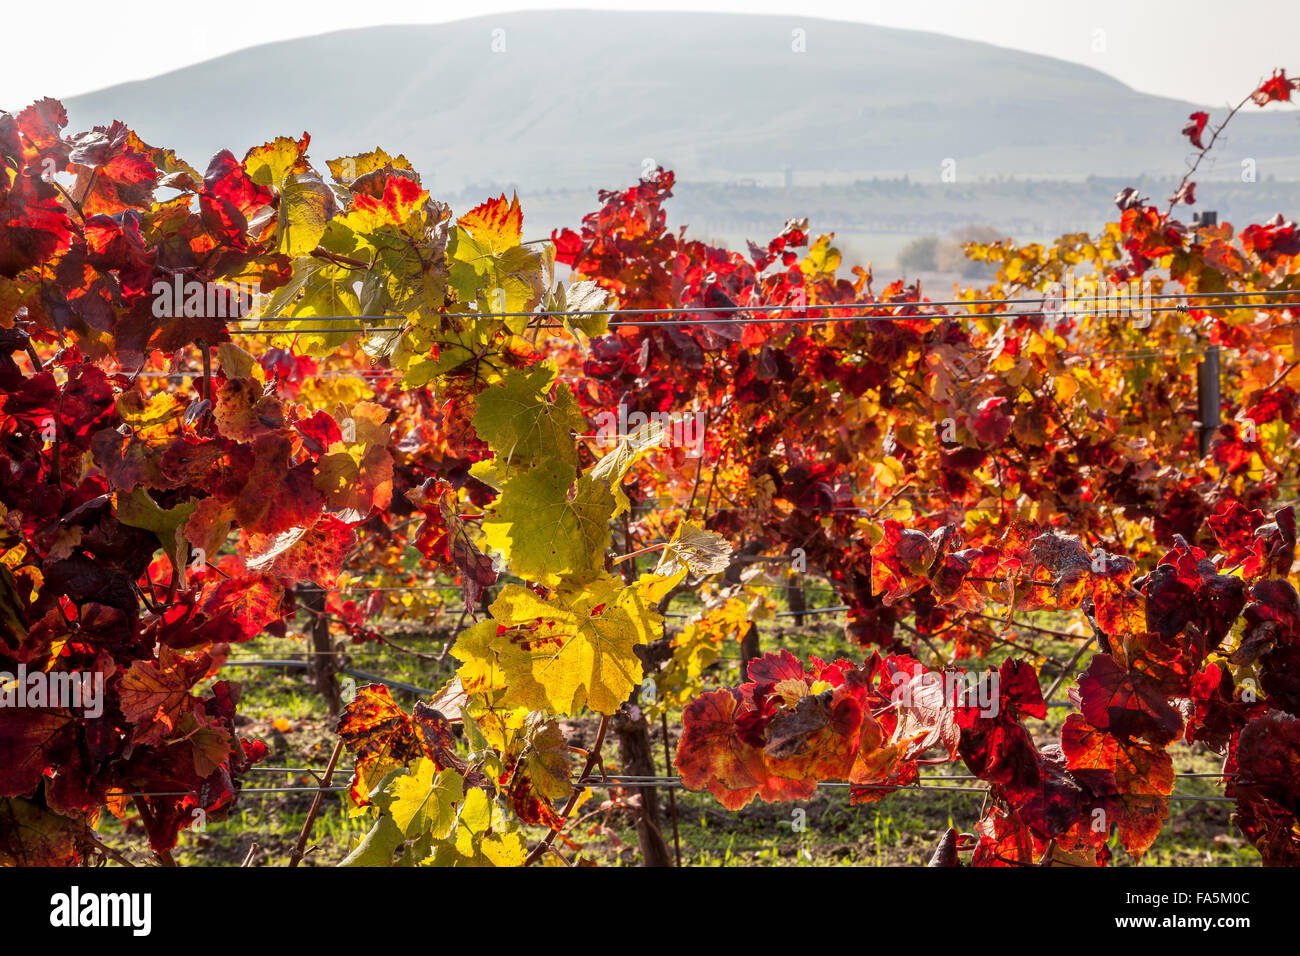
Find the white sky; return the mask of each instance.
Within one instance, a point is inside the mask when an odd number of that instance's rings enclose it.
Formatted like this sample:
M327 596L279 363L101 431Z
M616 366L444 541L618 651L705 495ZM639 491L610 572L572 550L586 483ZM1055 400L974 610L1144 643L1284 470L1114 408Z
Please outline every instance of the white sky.
M585 9L688 10L806 15L937 32L1073 61L1100 69L1141 91L1217 106L1240 99L1276 66L1300 73L1300 4L1294 0L1020 0L820 0L715 0L656 3L652 0L589 0L571 5ZM259 43L362 26L437 22L518 10L566 8L564 3L482 0L469 4L405 0L365 3L358 0L314 0L309 4L279 0L223 0L216 4L162 6L137 0L62 0L56 5L21 0L6 3L0 40L0 108L16 110L42 95L67 96L150 76Z

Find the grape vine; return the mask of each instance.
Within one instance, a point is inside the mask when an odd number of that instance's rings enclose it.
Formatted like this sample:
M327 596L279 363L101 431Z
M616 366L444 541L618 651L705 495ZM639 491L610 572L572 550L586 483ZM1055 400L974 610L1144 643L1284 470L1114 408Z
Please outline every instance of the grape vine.
M341 710L336 753L354 761L348 798L369 825L345 865L525 865L582 855L573 819L602 763L602 742L638 714L683 713L676 763L685 787L710 791L724 807L806 799L821 781L848 782L852 802L874 801L919 780L918 766L961 761L992 797L971 833L948 835L944 864L1093 866L1148 851L1168 816L1176 741L1218 751L1238 824L1269 865L1300 865L1300 598L1294 588L1298 338L1291 294L1300 296L1300 231L1292 221L1185 226L1171 212L1196 200L1190 173L1165 210L1131 189L1119 194L1117 222L1048 244L972 243L966 254L997 267L996 279L937 301L899 280L883 287L801 219L741 254L666 229L674 173L658 168L631 188L600 193L601 209L542 243L525 243L519 199L494 197L459 215L430 196L410 162L379 149L312 167L307 134L212 158L204 173L117 123L70 136L63 106L49 98L0 120L0 670L42 687L101 687L97 702L25 694L0 719L0 862L70 866L102 860L101 815L137 820L164 865L184 828L228 812L267 747L236 729L240 686L220 676L232 645L286 632L300 611L325 616L354 641L387 641L375 618L431 620L449 609L417 582L454 579L470 619L448 642L456 677L408 712L379 684L363 688ZM754 658L737 687L706 683L726 641L744 643L771 612L770 594L807 571L826 577L849 612L844 637L869 658L801 661L786 649ZM1042 613L1082 614L1078 674L1058 742L1040 743L1026 724L1048 716L1034 654L979 667L1010 625ZM1194 365L1208 348L1227 353L1216 425L1201 420ZM664 635L670 602L696 591L706 606L678 635ZM1279 72L1242 103L1287 99L1300 85ZM1214 142L1202 113L1183 131L1202 156ZM593 745L571 747L562 720L594 723ZM1146 295L1116 311L1107 295L1136 288ZM375 588L361 602L342 596L352 580Z

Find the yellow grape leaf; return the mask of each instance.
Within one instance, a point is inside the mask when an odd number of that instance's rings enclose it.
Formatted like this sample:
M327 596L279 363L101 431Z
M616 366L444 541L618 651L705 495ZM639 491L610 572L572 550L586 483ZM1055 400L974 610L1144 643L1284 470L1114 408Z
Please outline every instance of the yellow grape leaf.
M520 245L522 216L517 197L509 204L503 195L475 208L460 218L449 240L447 251L449 263L448 281L465 305L478 302L480 311L498 314L531 312L546 292L542 256ZM528 317L524 315L511 315L504 320L509 331L519 334L527 327Z
M499 493L504 486L506 475L506 465L500 458L488 458L474 463L468 473L477 480Z
M310 170L310 166L305 158L306 150L311 138L305 134L301 141L282 136L248 151L243 162L245 171L251 180L260 185L280 189L290 176Z
M249 178L260 185L273 187L279 192L278 231L278 251L295 258L312 251L325 233L325 228L335 211L334 195L307 161L307 147L312 138L304 133L302 139L279 137L249 151L243 164Z
M744 599L732 597L719 607L706 609L688 621L682 631L672 638L672 663L656 676L658 683L654 697L642 705L655 716L667 710L682 709L705 690L703 679L705 671L719 659L725 642L731 640L739 644L750 627L749 610Z
M485 250L492 255L498 255L510 248L520 245L522 233L522 210L516 194L509 203L503 194L497 198L488 200L458 218L457 225L463 229Z
M556 800L567 798L572 791L571 779L572 773L568 743L555 719L548 719L539 714L530 714L525 727L525 746L520 758L523 772L529 777L537 794L547 799Z
M570 431L584 431L586 422L567 385L560 384L553 402L547 397L555 380L556 370L540 365L528 370L507 369L499 383L483 391L478 397L472 422L476 432L506 466L505 473L498 472L501 478L509 478L509 465L526 465L536 460L555 459L576 466L577 457Z
M317 246L336 210L336 203L332 192L306 160L306 150L311 138L305 134L301 140L281 137L250 150L243 163L249 178L260 185L272 187L279 192L277 228L279 232L278 251L293 257L305 255Z
M1057 402L1066 408L1080 388L1078 383L1068 372L1055 377L1054 381Z
M574 482L576 469L565 461L549 460L509 479L482 527L487 546L505 554L513 573L548 587L556 587L564 577L591 580L602 569L611 538L608 523L614 508L614 498L607 485L586 475Z
M697 523L683 520L678 526L670 542L665 548L655 569L656 574L670 576L684 570L699 574L709 574L725 571L730 564L731 546L722 535L705 529Z
M527 721L530 712L525 708L506 708L479 696L474 696L467 700L464 714L467 718L465 726L475 725L489 748L504 754L509 750ZM501 692L497 691L493 697L499 697ZM494 633L496 623L492 621ZM495 652L492 656L495 661Z
M443 839L449 835L456 821L455 805L463 798L463 779L456 771L449 769L438 771L434 762L422 756L411 766L407 775L399 777L393 782L392 790L393 798L388 811L407 840L426 835L434 839Z
M657 573L643 573L634 585L643 601L652 606L657 606L670 591L680 583L687 573L686 568L682 568L670 575L664 575Z
M462 631L451 649L451 654L462 663L457 672L456 678L467 694L491 695L507 686L507 677L494 651L498 628L497 621L489 619L477 623Z
M811 278L816 278L822 276L832 276L840 266L842 259L841 252L830 244L834 233L820 236L810 248L808 254L800 263L800 269Z
M333 178L338 182L348 185L366 174L380 170L390 166L397 169L413 172L413 168L409 161L401 154L394 158L381 149L377 148L371 152L328 160L327 165Z
M482 789L471 789L460 806L454 837L446 842L439 843L433 855L421 861L421 865L444 866L503 867L522 865L527 856L526 845L521 833L506 829L504 814L496 810Z
M1259 426L1257 430L1258 440L1273 461L1282 461L1288 454L1288 440L1290 436L1290 427L1284 419L1278 419Z
M158 392L145 399L139 392L127 391L118 395L115 400L117 411L125 423L130 426L132 438L137 441L145 442L166 441L172 437L172 420L184 414L186 407L175 394L168 392Z
M617 446L598 461L588 473L591 477L606 481L609 485L616 501L615 517L630 509L631 502L623 488L622 483L630 467L653 449L663 444L665 430L662 421L649 421L629 434L619 439Z
M291 257L308 255L317 247L336 211L336 204L333 192L315 172L306 172L294 176L280 187L280 198L278 220L279 237L278 251Z
M254 379L264 384L265 380L265 373L261 366L248 352L231 342L226 342L217 346L218 362L224 376L228 379Z
M642 679L642 665L633 648L660 634L663 618L647 606L635 587L620 589L617 580L607 575L582 590L560 588L546 600L521 585L507 585L490 609L493 619L507 630L495 636L492 643L506 682L502 705L574 715L585 706L604 714L614 714Z

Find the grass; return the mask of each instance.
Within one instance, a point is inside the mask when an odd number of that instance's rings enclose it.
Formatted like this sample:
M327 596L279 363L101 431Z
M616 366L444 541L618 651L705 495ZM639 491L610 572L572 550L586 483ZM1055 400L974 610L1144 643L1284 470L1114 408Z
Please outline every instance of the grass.
M735 813L724 810L709 794L676 790L677 830L683 866L862 866L925 865L948 826L970 833L978 820L984 798L978 793L906 789L874 803L852 806L846 788L822 788L806 803L770 805L756 802ZM306 670L228 667L221 676L241 682L240 733L265 740L271 751L266 767L324 768L334 743L326 708ZM240 865L255 842L254 865L286 865L315 793L244 793L228 817L183 832L174 855L179 865ZM1231 803L1174 801L1162 833L1139 865L1259 865L1258 853L1229 822ZM577 813L584 821L570 836L583 845L583 855L603 865L638 865L637 837L630 814L620 808L620 792L595 789ZM782 617L763 626L763 651L787 647L800 656L861 658L863 651L845 645L838 616L810 616L801 628ZM345 856L368 827L368 819L349 811L345 792L326 793L303 866L334 865ZM426 662L381 645L345 646L344 666L435 689L452 674L455 661ZM136 863L149 863L147 844L139 824L106 817L100 828L101 838ZM255 640L232 650L231 659L306 659L307 639L292 636ZM1215 773L1222 759L1204 748L1179 744L1171 750L1179 773ZM252 772L245 787L316 787L312 774ZM438 655L447 637L421 634L414 625L404 624L390 636L403 645ZM1035 643L1046 659L1069 660L1078 642L1039 634ZM1066 710L1051 709L1046 721L1031 723L1030 730L1041 743L1057 738ZM1213 777L1184 778L1177 781L1178 794L1222 796ZM713 678L719 685L737 682L739 662L731 658L715 664ZM592 740L596 720L587 718L564 725L572 740ZM661 828L671 850L674 842L666 792L660 791ZM662 734L657 720L650 723L658 771L665 774ZM978 666L996 664L1015 649L995 646ZM1063 630L1070 618L1057 614L1035 620L1041 626ZM617 773L617 747L611 739L604 748L605 767ZM959 762L927 769L927 773L966 774ZM1133 865L1122 847L1113 846L1116 865ZM394 696L408 708L416 699L400 692ZM1049 662L1043 669L1045 686L1056 672ZM670 719L670 735L674 743L681 727ZM1063 700L1068 682L1054 696ZM346 771L334 783L347 783Z

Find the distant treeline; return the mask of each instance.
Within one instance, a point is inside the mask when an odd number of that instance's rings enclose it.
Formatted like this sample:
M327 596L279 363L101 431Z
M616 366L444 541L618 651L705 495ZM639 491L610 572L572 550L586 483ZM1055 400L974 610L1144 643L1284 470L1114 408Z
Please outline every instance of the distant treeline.
M667 208L672 225L688 224L692 233L739 234L756 237L775 235L790 216L808 215L813 232L941 236L977 224L1020 239L1038 239L1070 232L1094 231L1118 215L1113 199L1118 191L1132 185L1164 207L1177 180L1139 177L1127 181L1116 177L1091 177L1081 180L977 179L927 183L902 177L857 180L852 183L785 187L702 182L680 182ZM1300 216L1300 182L1266 177L1254 182L1203 179L1198 185L1196 210L1214 210L1221 221L1239 223L1264 221L1278 212L1288 219ZM538 235L564 225L573 226L596 206L596 189L556 190L525 194L531 202L527 231ZM498 184L488 191L510 190Z

